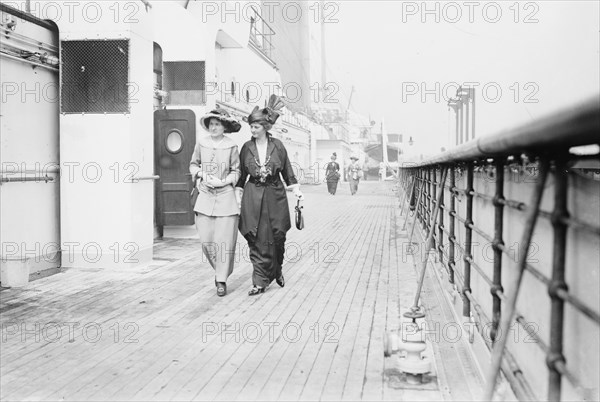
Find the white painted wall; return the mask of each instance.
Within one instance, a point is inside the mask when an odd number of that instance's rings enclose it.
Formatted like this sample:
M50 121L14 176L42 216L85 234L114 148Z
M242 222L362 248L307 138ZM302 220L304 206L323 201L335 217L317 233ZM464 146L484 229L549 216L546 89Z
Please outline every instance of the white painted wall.
M0 79L2 83L2 111L0 119L0 166L3 177L14 178L44 176L49 168L59 166L58 73L50 70L0 56ZM16 275L26 279L30 274L60 266L59 206L59 174L47 173L56 180L52 182L13 182L0 184L0 264L1 270L0 280L3 286L12 286L17 283L9 279ZM18 19L13 33L52 45L57 46L57 36L39 26ZM3 37L7 44L15 42ZM32 170L28 173L19 173L24 170Z
M60 38L70 40L91 38L130 39L129 78L137 91L130 97L130 114L64 114L60 116L61 130L60 147L61 167L64 171L68 169L68 164L73 164L73 176L61 182L61 236L64 244L73 244L63 255L62 267L113 267L124 268L149 261L152 257L153 233L152 221L153 211L153 184L152 180L128 183L129 177L153 175L152 59L153 44L151 11L146 11L142 8L135 16L137 23L115 22L110 17L94 23L81 19L62 26ZM101 3L104 15L109 16L111 3Z

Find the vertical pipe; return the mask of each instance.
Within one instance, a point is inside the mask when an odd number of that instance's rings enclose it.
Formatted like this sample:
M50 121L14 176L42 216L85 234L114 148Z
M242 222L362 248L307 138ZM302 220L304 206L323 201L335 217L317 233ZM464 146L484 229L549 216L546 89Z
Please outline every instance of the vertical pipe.
M409 247L410 247L412 243L412 239L414 232L414 231L418 217L418 212L419 212L422 196L425 190L425 183L422 181L416 203L417 203L417 207L415 213L415 218L412 225L411 232L409 238ZM420 171L421 173L422 175L422 171Z
M455 238L456 240L455 231L455 196L455 166L449 166L450 172L449 195L450 199L449 214L449 250L448 265L450 273L449 279L450 283L454 284L454 270L456 266L455 263Z
M437 187L436 189L437 181L437 167L433 167L432 170L432 195L431 199L436 201L437 197ZM434 234L437 227L437 218L436 221L431 221L430 224L430 230L434 231ZM432 246L435 250L437 245L436 242L435 237L432 237ZM432 207L437 208L439 204L437 203Z
M472 120L471 131L472 139L475 139L475 91L474 87L471 91L471 100L472 112L471 110Z
M464 137L463 133L464 129L463 128L465 124L464 113L464 108L461 100L460 105L460 143L462 144L464 141Z
M470 140L469 136L470 116L470 112L469 114L470 108L470 98L468 97L466 98L465 107L465 126L464 124L465 130L465 142L467 142Z
M459 112L458 107L456 108L454 108L455 116L455 146L458 146L459 144Z
M439 260L442 267L444 263L443 260L443 248L444 246L443 240L444 216L444 212L446 211L443 207L445 206L444 197L445 193L444 191L445 189L443 184L440 188L440 208L442 208L440 211L439 225L438 238Z
M405 204L408 199L409 203L413 196L414 188L414 180L412 184L413 185L407 184L404 188L403 195L401 203L401 207L400 214L402 216ZM405 176L402 178L405 179L402 181L403 183L407 181Z
M473 224L472 216L473 198L474 163L469 161L467 169L467 192L466 217L464 225L466 234L465 239L465 254L463 258L464 262L464 282L462 291L463 295L463 317L470 317L470 301L467 296L467 292L471 292L470 284L471 272L472 246L472 230L470 226Z
M415 195L417 181L415 176L412 176L413 180L409 197L408 198L408 202L409 208L407 211L406 219L404 219L402 230L406 230L406 224L408 221L410 212L409 211L414 209L414 193ZM407 201L403 202L401 211L400 215L402 216L403 210L406 203L406 202Z
M416 210L416 206L415 193L417 191L418 183L418 171L413 171L413 191L410 198L409 203L409 209L410 211L414 211Z
M427 170L428 183L427 192L427 205L426 210L427 210L424 228L428 231L429 231L430 227L430 221L432 205L432 197L431 199L432 193L432 169L429 167Z
M493 201L494 209L494 237L492 245L494 253L493 268L493 284L490 290L492 295L492 327L489 335L494 343L497 335L501 312L501 301L499 297L496 293L499 290L503 290L501 281L502 265L502 251L500 247L504 245L503 238L503 215L504 205L502 202L504 199L503 193L504 181L504 162L501 158L495 160L495 195Z
M422 201L426 192L426 186L424 169L423 168L419 168L419 177L421 184L420 193L418 199L418 214L415 216L418 218L419 222L421 222L423 218L423 210L424 210Z
M437 218L437 214L439 211L440 199L438 198L433 211L432 217L432 221L430 225L431 229L428 234L425 244L425 248L424 253L418 286L415 296L414 302L411 311L418 311L418 306L426 269L427 265L429 252L432 246L433 234L435 230L434 223ZM441 184L443 186L446 180L448 168L444 168L442 175Z
M549 369L548 401L557 401L561 400L561 375L556 366L557 362L564 362L563 347L564 307L564 302L558 295L558 290L567 290L565 279L565 260L567 231L568 227L561 219L568 217L567 200L568 179L563 160L556 161L554 207L551 219L553 230L553 250L552 279L548 286L548 290L551 300L550 344L546 362Z
M509 294L507 295L504 312L501 317L501 321L499 331L500 334L508 334L509 329L516 309L516 303L527 261L527 256L534 230L545 185L548 168L548 163L545 159L540 162L541 168L530 203L527 207L523 233L519 244L524 245L524 250L518 256L517 273L508 288ZM504 351L508 336L500 336L496 341L493 346L490 366L485 378L486 382L484 393L482 400L492 400L497 378L500 368Z

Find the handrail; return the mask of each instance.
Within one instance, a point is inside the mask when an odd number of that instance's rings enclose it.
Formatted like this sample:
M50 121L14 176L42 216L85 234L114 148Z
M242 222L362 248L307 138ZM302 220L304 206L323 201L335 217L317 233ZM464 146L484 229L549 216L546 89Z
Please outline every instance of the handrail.
M43 176L27 177L19 177L21 178L13 177L5 177L2 175L0 175L0 183L15 182L42 182L42 181L47 183L50 182L55 182L55 178L47 175Z
M599 94L571 108L562 110L530 123L514 129L508 129L494 135L481 137L440 154L421 161L406 161L406 168L425 166L444 163L457 162L502 155L509 155L535 149L549 150L597 143L600 130L600 113Z
M161 176L157 175L150 175L148 176L142 176L132 177L130 181L127 181L127 183L136 183L140 181L151 180L159 180Z
M58 32L58 27L54 24L44 20L38 18L31 14L24 12L6 4L0 3L0 12L5 12L14 15L19 18L23 20L27 21L54 32Z
M541 120L489 137L482 137L449 151L416 163L401 165L398 175L403 193L400 214L409 206L404 223L405 229L414 210L414 219L411 230L407 232L410 248L416 224L424 235L423 251L427 256L430 248L439 252L439 261L448 273L447 281L462 295L462 319L475 321L479 332L492 353L493 364L487 374L485 400L492 397L498 369L509 370L506 377L518 398L529 399L532 394L526 378L537 368L517 355L511 358L513 350L505 348L508 329L517 323L547 359L538 363L548 370L547 400L559 400L563 397L561 380L570 382L570 390L584 399L597 397L598 388L585 388L589 379L577 376L582 365L570 357L573 352L565 344L570 338L569 318L586 320L599 331L600 313L581 293L580 282L565 273L579 270L576 260L566 258L568 254L582 250L576 239L598 239L600 230L595 219L589 221L576 209L587 201L574 203L570 212L566 201L581 195L591 194L590 208L597 205L597 192L582 192L583 183L572 179L581 175L570 166L583 156L568 151L570 147L599 144L597 135L600 130L600 102L595 98ZM545 324L546 338L529 326L530 321L516 309L515 302L524 271L547 291L547 298L539 298L548 304L550 322ZM544 262L553 264L551 276L542 266L534 267L528 260L534 223L538 218L552 225L554 233L540 235L544 245L532 250L545 252ZM510 176L524 174L530 179L522 182L531 198L528 202L513 199L518 182ZM553 188L554 210L538 208L544 187ZM487 242L493 250L493 261L484 254L475 256L473 239ZM513 257L510 243L520 230L517 255ZM518 231L514 223L522 221L524 215L529 219ZM525 313L536 319L538 313L526 307ZM415 305L409 311L416 317L421 310ZM544 177L552 175L551 184L544 186ZM600 155L594 154L582 158L599 160ZM445 185L443 175L447 170L450 184ZM574 291L569 291L569 281L575 282ZM594 177L587 182L595 188ZM491 326L491 332L485 335L485 328ZM547 194L544 204L552 201ZM511 186L505 193L504 184ZM525 167L530 162L534 170Z

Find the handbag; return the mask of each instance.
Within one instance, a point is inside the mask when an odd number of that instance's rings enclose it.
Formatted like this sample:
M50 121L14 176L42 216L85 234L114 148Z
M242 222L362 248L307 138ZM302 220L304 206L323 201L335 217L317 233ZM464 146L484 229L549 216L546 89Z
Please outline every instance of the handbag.
M295 222L296 228L301 231L304 227L304 221L301 209L304 207L300 205L300 200L298 200L295 209Z
M199 195L199 191L197 187L195 182L192 190L190 194L190 202L192 211L193 211L196 203L196 201Z

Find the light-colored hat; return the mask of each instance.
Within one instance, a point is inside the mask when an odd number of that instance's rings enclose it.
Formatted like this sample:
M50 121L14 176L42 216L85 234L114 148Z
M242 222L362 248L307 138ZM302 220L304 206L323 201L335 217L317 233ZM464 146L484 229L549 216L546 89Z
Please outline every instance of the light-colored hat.
M210 122L210 119L215 118L219 120L223 124L225 133L233 133L238 132L241 128L241 124L224 109L214 109L204 116L200 118L200 123L203 128L208 131L209 130L208 126Z

